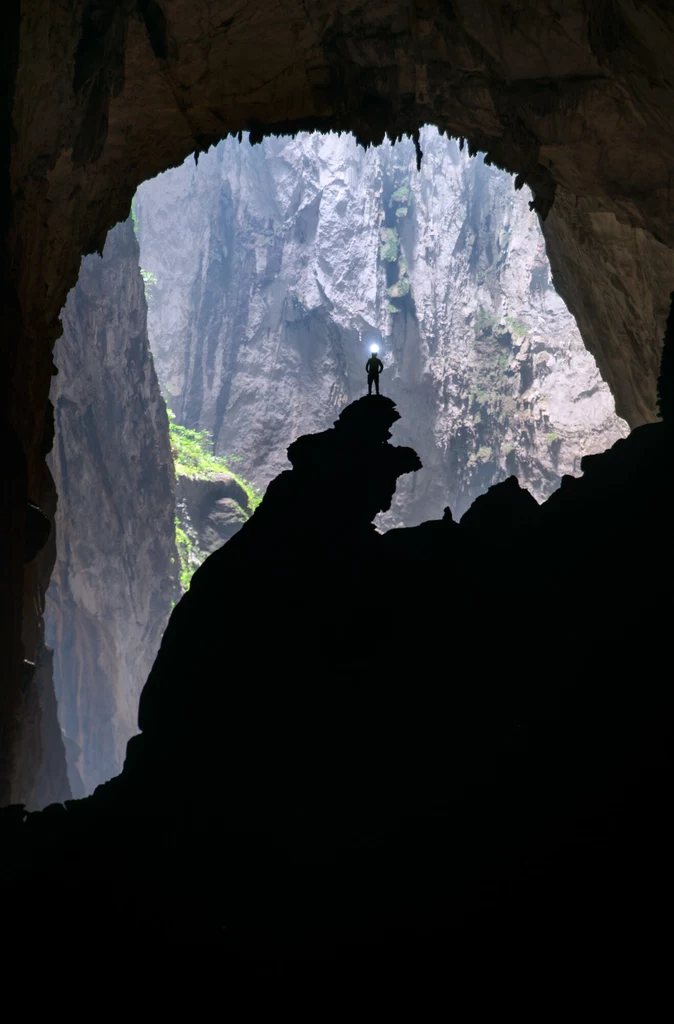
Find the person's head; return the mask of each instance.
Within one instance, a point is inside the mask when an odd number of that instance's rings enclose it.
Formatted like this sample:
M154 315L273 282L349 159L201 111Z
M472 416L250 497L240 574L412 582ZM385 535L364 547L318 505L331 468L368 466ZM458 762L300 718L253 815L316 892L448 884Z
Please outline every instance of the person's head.
M378 345L373 343L370 347L370 355L372 359L378 359L378 353L379 349Z

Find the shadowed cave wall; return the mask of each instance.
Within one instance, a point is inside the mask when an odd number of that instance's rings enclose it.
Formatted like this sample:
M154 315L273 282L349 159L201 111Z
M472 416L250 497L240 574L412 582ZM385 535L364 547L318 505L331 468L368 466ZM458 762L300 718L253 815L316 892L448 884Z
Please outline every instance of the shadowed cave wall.
M48 397L52 370L51 353L67 291L75 284L81 255L102 247L108 229L127 216L137 184L232 132L326 128L351 130L365 143L416 130L428 122L461 137L530 185L542 216L556 286L567 302L617 399L617 411L633 426L654 419L655 380L672 271L671 169L674 163L674 94L668 77L674 30L672 10L659 3L606 2L589 7L583 2L519 5L461 0L450 4L360 6L334 3L267 5L263 0L233 14L226 3L210 4L210 19L196 21L193 3L81 3L46 9L38 0L25 0L3 9L6 80L2 111L3 155L2 431L6 461L2 503L3 614L0 800L21 799L28 783L16 771L16 719L21 685L30 689L34 663L41 657L40 617L51 566L45 550L24 562L28 498L50 514L54 492L44 459L52 443Z

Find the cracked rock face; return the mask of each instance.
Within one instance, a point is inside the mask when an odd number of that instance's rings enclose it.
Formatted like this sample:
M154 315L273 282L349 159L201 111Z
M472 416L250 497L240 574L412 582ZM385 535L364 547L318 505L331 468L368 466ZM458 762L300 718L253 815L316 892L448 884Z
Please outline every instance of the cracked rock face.
M458 144L428 127L419 137L424 156L419 172L412 140L363 151L351 136L306 135L265 140L259 147L229 139L199 158L142 185L135 201L143 267L158 280L149 290L148 329L160 379L171 409L186 426L213 431L217 454L239 456L241 473L263 488L286 466L286 448L299 435L326 428L343 405L363 392L369 343L378 342L385 366L381 388L405 410L403 440L419 452L425 469L404 481L382 526L409 525L441 516L447 504L458 518L488 486L514 473L540 502L554 490L563 474L579 474L581 456L606 449L627 430L568 309L554 289L538 217L529 208L527 190L514 191L512 177L461 151Z

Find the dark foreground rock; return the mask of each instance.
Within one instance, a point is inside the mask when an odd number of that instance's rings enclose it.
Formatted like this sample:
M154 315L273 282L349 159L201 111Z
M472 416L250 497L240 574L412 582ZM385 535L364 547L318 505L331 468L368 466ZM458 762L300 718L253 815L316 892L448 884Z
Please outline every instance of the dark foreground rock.
M462 963L479 961L482 981L524 972L529 993L552 971L556 983L582 989L581 961L592 962L595 986L604 966L639 977L660 955L659 919L669 903L668 780L665 767L670 696L667 674L671 556L670 438L665 424L645 426L586 464L583 478L566 480L552 500L535 509L511 482L490 491L463 524L450 519L378 535L370 521L390 504L397 478L420 467L414 452L387 443L397 413L390 399L371 397L347 406L333 430L300 438L287 452L293 467L272 482L261 505L235 536L203 564L172 616L140 703L141 735L130 741L123 773L88 798L26 817L19 808L4 813L3 901L16 935L27 937L38 926L45 941L86 935L102 947L147 949L216 958L218 978L264 977L280 969L299 986L329 977L347 986L389 972L443 991L462 982Z

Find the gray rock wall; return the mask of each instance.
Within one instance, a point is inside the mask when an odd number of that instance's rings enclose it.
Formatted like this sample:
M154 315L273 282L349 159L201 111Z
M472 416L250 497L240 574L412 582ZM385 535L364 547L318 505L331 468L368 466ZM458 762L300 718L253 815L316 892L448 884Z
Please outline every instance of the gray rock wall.
M514 472L539 501L551 494L564 473L578 473L582 455L605 449L627 430L568 309L554 290L538 217L529 210L529 190L515 191L511 177L460 151L458 144L428 128L420 135L424 156L419 173L412 141L362 150L349 135L300 134L295 138L268 138L255 147L231 139L142 185L136 198L142 266L158 279L150 294L148 329L160 380L179 422L213 432L217 454L241 457L236 470L262 488L286 465L285 450L298 435L328 427L345 403L363 393L369 341L378 340L386 368L381 384L404 413L394 439L418 450L425 468L403 483L383 526L412 524L440 515L447 504L457 517L492 484Z
M62 315L64 332L56 347L55 362L59 370L51 395L55 407L56 437L51 461L58 497L56 520L57 557L46 606L47 641L54 648L54 677L61 724L65 735L71 785L75 796L90 792L121 769L128 739L137 731L138 698L157 651L177 591L177 561L174 533L175 486L167 417L147 340L145 298L138 263L138 247L130 220L109 232L102 258L94 254L83 259L78 284L70 293Z

